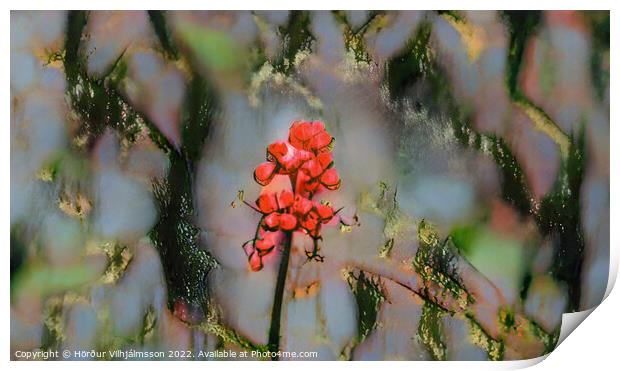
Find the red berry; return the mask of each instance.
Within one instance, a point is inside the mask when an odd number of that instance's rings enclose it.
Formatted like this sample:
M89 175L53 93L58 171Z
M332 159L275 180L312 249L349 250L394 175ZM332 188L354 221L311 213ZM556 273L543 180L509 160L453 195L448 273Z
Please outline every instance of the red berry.
M266 227L266 229L271 230L275 230L279 227L280 221L280 216L279 214L274 212L275 213L268 214L264 219L264 223Z
M322 150L331 144L333 138L326 132L324 124L319 121L311 122L295 121L291 126L289 133L289 142L295 147L303 150L317 152Z
M266 162L259 165L256 169L254 173L254 178L256 182L262 186L265 186L269 184L273 178L276 172L276 164L272 162Z
M280 228L284 231L289 231L294 230L297 226L297 218L291 214L285 213L287 214L282 214L280 217Z
M326 170L332 165L333 161L333 157L331 153L327 152L323 153L321 153L317 156L317 160L324 172Z
M321 204L317 204L315 207L318 214L322 222L325 223L329 221L333 217L334 213L332 207L325 205Z
M252 271L259 271L261 270L263 266L261 257L259 256L258 252L253 252L249 257L249 264Z
M256 204L259 210L264 214L268 214L273 212L277 210L277 203L274 195L272 194L264 193L259 196L259 197L256 202Z
M291 191L283 190L278 196L278 205L280 209L283 209L291 207L293 205L295 197L293 193Z
M277 232L272 232L268 231L263 233L261 237L255 241L254 245L258 251L259 250L262 253L268 252L270 250L275 246L277 236Z
M320 181L323 185L326 188L330 190L335 190L339 188L340 184L340 179L338 173L335 168L331 168L327 170L323 174L320 179Z
M298 215L303 216L309 213L312 208L312 202L304 197L299 195L295 196L295 201L293 205L293 212Z

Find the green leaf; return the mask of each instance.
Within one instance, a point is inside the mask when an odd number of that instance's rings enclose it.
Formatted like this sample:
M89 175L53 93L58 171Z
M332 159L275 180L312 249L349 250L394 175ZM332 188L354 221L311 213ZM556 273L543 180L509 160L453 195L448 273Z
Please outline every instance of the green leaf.
M361 270L356 277L353 272L348 272L347 281L355 296L358 308L359 317L358 318L358 342L361 343L377 325L377 317L381 304L386 300L379 279L366 274Z
M476 237L477 237L480 232L480 227L477 225L471 224L473 225L465 225L457 226L451 231L450 236L452 237L454 244L460 252L466 255L471 253L471 249Z
M59 293L74 288L78 288L95 281L98 277L98 273L91 266L80 264L68 267L55 267L39 265L35 265L24 271L20 275L17 279L14 292L26 292L35 295L45 295Z
M240 44L227 34L213 29L194 25L188 22L183 22L178 25L177 30L178 34L182 40L194 55L198 63L213 72L230 72L238 70L242 68L245 60L245 54Z
M422 316L419 323L417 335L426 348L433 360L447 360L447 348L444 337L444 332L442 318L445 313L435 304L426 300L422 308Z

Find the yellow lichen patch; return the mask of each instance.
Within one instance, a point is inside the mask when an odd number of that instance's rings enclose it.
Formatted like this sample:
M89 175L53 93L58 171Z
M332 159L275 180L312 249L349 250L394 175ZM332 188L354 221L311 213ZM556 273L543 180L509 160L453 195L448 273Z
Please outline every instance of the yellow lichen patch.
M68 292L63 295L63 304L65 305L78 304L78 303L84 305L90 305L90 302L88 298L84 296L78 294L74 292Z
M418 236L420 240L429 246L437 246L439 242L439 238L438 234L432 224L423 219L420 222L418 226Z
M246 350L256 350L262 353L268 350L266 345L256 345L233 330L223 325L214 319L209 317L205 321L193 327L205 333L212 334L220 338L224 343L238 346Z
M75 135L72 140L72 144L76 146L75 147L79 149L83 149L86 145L88 142L89 137L88 136L87 134L83 134L81 135Z
M297 299L311 297L319 293L320 287L320 283L319 281L315 281L306 286L302 287L298 287L294 289L293 295L294 296L292 297Z
M343 233L351 233L352 231L352 226L348 225L342 224L340 226L340 231Z
M63 307L64 301L62 296L55 296L46 301L45 305L44 314L43 313L44 318L43 322L47 330L49 338L48 340L51 344L47 345L54 345L59 344L65 339L64 330Z
M394 246L394 239L390 238L382 245L379 252L379 256L383 258L388 258Z
M63 63L65 56L65 51L55 51L51 52L48 50L44 50L38 57L44 64L45 67L61 70L65 67Z
M570 141L568 137L550 117L541 109L524 97L521 97L514 101L518 107L522 109L525 114L532 120L536 129L544 133L558 145L563 160L567 160L570 147Z
M418 263L417 268L423 281L423 286L428 293L439 303L447 309L456 311L459 310L466 310L472 299L466 290L462 288L455 282L451 278L427 265L421 266ZM414 262L414 267L416 266Z
M126 270L133 256L127 247L111 243L107 243L102 246L102 248L108 257L109 262L103 275L100 279L101 283L109 284L117 282Z
M348 266L350 267L345 267L340 270L340 275L343 280L347 282L351 283L354 278L353 273L353 271L354 267Z
M74 195L70 195L66 194L60 198L58 202L58 206L63 212L69 216L78 218L82 219L89 214L92 208L89 198L78 192Z
M386 182L381 181L377 183L377 188L372 192L365 192L361 193L357 201L357 206L358 210L368 212L384 218L383 234L386 239L384 244L379 247L379 255L386 258L392 250L396 241L403 241L410 240L415 234L415 220L410 216L399 208L397 200L397 189L390 193L390 187Z
M394 239L399 237L408 236L414 233L415 223L413 218L397 209L392 209L387 213L386 217L386 221L384 229L384 234L387 238Z
M324 107L319 98L315 97L310 90L291 77L281 72L276 71L271 64L265 63L257 72L252 75L248 92L248 98L251 106L256 107L262 102L259 97L261 89L265 84L270 83L280 88L286 88L299 95L305 98L309 106L320 111ZM297 65L303 61L308 53L300 52L296 54L294 64Z
M486 32L482 27L471 24L461 20L459 20L452 16L448 15L443 15L444 19L448 21L456 30L460 35L467 52L470 62L475 62L478 58L484 49L486 44L488 44Z
M97 311L97 320L101 330L96 341L97 347L99 349L105 349L109 350L114 349L120 349L126 339L115 335L113 319L110 314L110 310L108 305L107 305ZM107 357L103 360L111 360L110 353L106 352Z
M435 360L446 360L447 354L447 348L444 337L445 337L444 332L442 318L446 313L436 305L428 301L424 303L422 310L422 316L420 320L417 335L422 344L424 344L431 357Z
M99 240L92 238L94 239L89 239L85 244L85 248L86 256L98 255L105 251L104 244L109 244L109 245L113 244L111 242L107 243L103 243Z
M514 313L510 308L506 307L502 307L499 311L499 318L500 322L503 326L505 331L510 331L516 328L515 317Z
M469 337L471 342L475 345L485 350L490 361L491 360L499 360L503 359L504 347L503 343L492 338L481 328L479 324L470 318L467 318L467 322L469 327Z
M143 328L140 335L140 342L144 343L147 340L149 340L154 337L156 327L157 317L155 310L151 307L149 307L143 321Z
M361 211L365 211L372 212L379 215L383 215L381 211L378 207L375 198L371 193L367 192L362 192L359 197L357 203L358 209Z
M390 13L381 13L377 14L367 26L366 29L366 34L370 34L378 32L389 25L391 21L395 20L394 14Z
M358 60L353 50L349 49L345 54L342 62L338 69L339 74L344 82L351 83L367 81L369 77L374 77L378 76L375 70L377 66L367 61ZM355 48L357 44L352 44L350 48Z
M53 180L53 173L51 168L47 167L44 167L46 168L42 168L36 175L36 178L42 181L47 182L52 182Z
M547 352L550 352L553 348L554 344L550 335L545 333L542 329L529 320L522 316L516 316L514 319L514 325L506 331L505 340L507 347L511 348L511 357L517 356L519 358L533 358L542 355Z

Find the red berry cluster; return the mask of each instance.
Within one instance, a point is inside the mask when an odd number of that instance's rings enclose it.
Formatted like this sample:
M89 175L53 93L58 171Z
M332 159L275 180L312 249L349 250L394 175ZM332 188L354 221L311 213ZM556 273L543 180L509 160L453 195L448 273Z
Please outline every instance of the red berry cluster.
M326 130L324 124L318 121L312 122L294 121L290 127L288 141L277 141L267 147L267 161L259 165L254 172L254 179L262 186L268 185L277 174L288 175L292 185L293 191L268 192L261 194L257 200L255 209L262 214L255 238L244 245L251 269L255 271L262 269L262 257L270 253L284 239L284 234L296 231L305 233L314 239L315 243L320 237L321 225L329 222L337 212L328 204L312 201L314 194L326 190L337 190L340 185L340 178L333 164L332 151L334 139Z

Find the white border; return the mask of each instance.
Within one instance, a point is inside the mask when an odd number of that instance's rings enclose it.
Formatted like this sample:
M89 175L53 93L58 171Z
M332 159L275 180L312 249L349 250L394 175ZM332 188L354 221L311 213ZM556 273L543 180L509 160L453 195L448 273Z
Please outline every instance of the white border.
M455 0L437 0L421 2L362 0L331 1L321 0L290 0L284 1L268 0L264 1L250 0L232 0L207 2L203 1L181 0L170 1L156 0L147 1L143 0L129 2L120 0L96 1L87 2L74 0L66 0L49 2L38 0L23 0L11 5L12 9L86 9L113 9L217 9L245 10L250 9L260 10L283 9L363 9L370 10L381 9L385 10L414 8L423 10L448 9L470 9L475 10L500 9L564 9L587 10L600 10L611 9L613 2L606 0L564 0L560 2L545 0L524 0L520 1L508 0L497 2L478 0L459 1Z
M127 2L116 0L87 2L81 1L57 1L51 2L24 0L9 5L21 9L83 9L86 5L90 9L194 9L198 8L229 9L375 9L400 9L410 7L436 9L493 9L499 7L506 9L611 9L611 63L613 72L617 70L618 44L614 34L618 17L611 1L590 0L586 1L566 0L561 2L523 0L519 1L504 1L500 3L487 1L434 1L430 2L372 1L365 0L349 1L252 1L229 0L225 2L202 2L182 0L168 1L155 0ZM539 370L571 369L575 368L610 369L610 364L617 364L619 330L620 296L617 292L610 292L617 276L619 243L617 227L619 209L618 198L611 192L611 252L610 256L611 264L609 283L607 292L609 296L577 330L541 363L534 367ZM2 236L5 243L5 254L9 254L9 200L10 196L9 171L10 142L9 127L10 108L9 57L0 59L2 66L2 115L4 119L2 141L2 207ZM323 368L354 367L361 370L370 370L379 367L406 369L413 367L427 369L453 369L464 370L513 369L531 366L541 361L543 357L535 360L493 363L489 362L444 362L440 363L382 362L357 362L353 365L345 362L325 362L319 365ZM112 367L133 368L147 367L164 370L170 367L197 368L214 367L214 363L191 362L175 365L157 362L139 362L139 364L116 361L113 365L101 362L90 362L86 365L80 362L47 362L43 365L36 362L11 362L9 367L23 369L44 367L48 369L75 369L87 367L94 370ZM5 278L2 282L3 298L3 314L1 321L4 334L1 341L5 362L9 360L10 339L9 272L9 259L4 258ZM6 10L2 15L3 25L2 49L8 56L10 49L10 13ZM611 144L611 189L620 189L617 172L612 171L619 162L619 148ZM252 362L249 367L259 369L290 369L291 363ZM216 369L237 370L241 364L235 362L218 362ZM610 125L611 143L620 143L618 126ZM295 369L312 370L317 366L308 362L294 364ZM617 122L618 115L612 105L610 122ZM611 73L612 94L617 81L616 74ZM574 321L567 317L566 321Z

